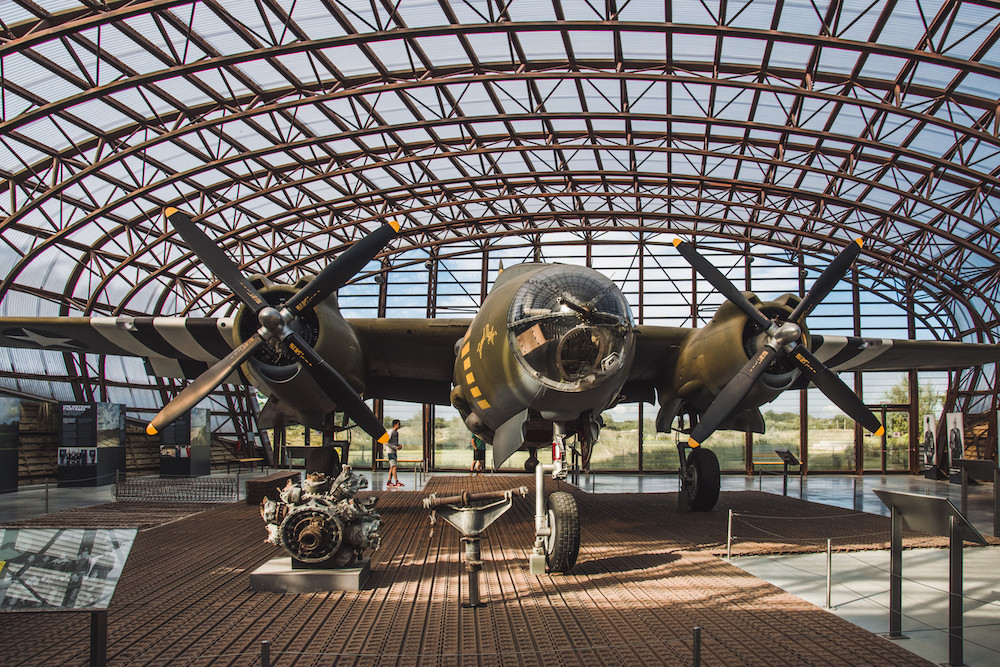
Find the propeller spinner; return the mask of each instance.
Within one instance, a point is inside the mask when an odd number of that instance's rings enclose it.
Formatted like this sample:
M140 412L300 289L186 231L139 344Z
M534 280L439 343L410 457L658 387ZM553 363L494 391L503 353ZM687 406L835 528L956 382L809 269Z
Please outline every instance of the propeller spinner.
M382 249L399 231L398 222L389 221L342 253L325 267L316 277L294 295L279 309L269 305L224 251L201 230L186 213L172 207L165 210L166 217L199 258L257 316L260 327L253 335L191 383L158 413L147 427L147 433L153 435L193 407L224 381L226 377L266 342L283 347L296 358L332 401L364 430L381 443L387 443L389 436L380 421L343 377L312 348L290 325L298 316L326 298L342 286Z
M763 375L772 367L787 358L835 404L849 416L878 437L885 431L876 417L841 379L812 354L803 342L801 322L844 276L860 252L863 243L859 238L839 254L821 275L785 321L772 320L759 310L714 266L689 243L676 239L674 245L696 271L764 330L766 337L763 345L716 397L691 431L688 445L695 448L711 435L740 404Z

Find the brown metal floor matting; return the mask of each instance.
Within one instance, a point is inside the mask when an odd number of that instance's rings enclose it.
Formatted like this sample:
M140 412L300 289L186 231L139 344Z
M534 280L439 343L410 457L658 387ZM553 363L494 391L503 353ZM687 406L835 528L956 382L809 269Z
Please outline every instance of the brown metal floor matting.
M249 573L282 551L264 542L264 526L255 508L239 503L218 506L140 532L108 615L110 665L259 665L260 641L270 640L273 666L345 665L691 665L693 626L701 626L703 665L883 665L928 664L899 647L748 574L716 556L724 550L729 507L746 516L787 518L747 520L737 534L758 525L768 542L736 541L736 553L814 550L831 535L841 547L870 548L884 546L888 535L888 519L758 492L723 493L718 508L709 514L680 514L675 494L589 494L549 480L546 487L571 491L579 502L583 539L578 564L569 575L530 576L526 568L533 534L533 496L516 500L513 508L486 531L479 589L488 606L473 610L459 607L468 594L458 532L440 520L431 535L429 514L419 503L429 493L475 492L534 485L530 476L434 477L423 492L400 490L377 492L383 523L383 547L372 555L372 576L363 592L290 595L250 592ZM86 665L89 653L88 614L3 614L0 636L0 664L9 665ZM113 525L150 525L149 506L114 504L71 514L77 526L100 526L114 515ZM61 513L27 523L38 525L67 525Z

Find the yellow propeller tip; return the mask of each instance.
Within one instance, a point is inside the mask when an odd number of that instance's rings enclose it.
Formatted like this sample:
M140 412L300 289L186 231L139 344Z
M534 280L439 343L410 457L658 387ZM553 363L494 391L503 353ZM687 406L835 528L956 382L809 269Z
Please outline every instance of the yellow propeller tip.
M178 209L174 207L167 207L164 211L164 213L165 217L169 219L171 217L176 213L178 212Z
M146 429L146 433L151 436L157 435L158 431L153 426L151 423L147 425Z
M682 240L678 238L674 238L672 242L675 247L679 246L682 242Z
M400 229L400 224L396 219L391 219L386 221L386 222L394 231L398 233Z
M692 448L696 448L700 447L700 443L692 438L689 438L688 445Z
M875 436L880 437L885 433L885 429L882 425L874 434Z
M386 444L389 440L390 437L388 432L386 432L376 440L381 444Z
M859 246L859 247L863 247L864 243L863 244L863 239L859 238L855 239L855 241Z

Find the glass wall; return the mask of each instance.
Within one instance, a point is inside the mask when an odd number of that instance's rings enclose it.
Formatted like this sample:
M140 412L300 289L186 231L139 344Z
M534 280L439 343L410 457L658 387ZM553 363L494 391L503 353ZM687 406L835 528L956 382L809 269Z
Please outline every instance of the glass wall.
M591 470L631 471L638 470L639 420L638 404L628 404L615 407L601 416L606 425L601 431L598 441L592 450Z
M434 437L434 464L437 469L469 469L472 462L473 452L471 441L471 434L466 427L457 410L451 407L435 406ZM490 446L487 453L487 464L492 450Z
M808 468L810 472L850 472L855 470L855 420L848 417L821 392L816 389L807 389L806 395L808 418ZM840 376L849 386L853 385L853 376L846 372Z

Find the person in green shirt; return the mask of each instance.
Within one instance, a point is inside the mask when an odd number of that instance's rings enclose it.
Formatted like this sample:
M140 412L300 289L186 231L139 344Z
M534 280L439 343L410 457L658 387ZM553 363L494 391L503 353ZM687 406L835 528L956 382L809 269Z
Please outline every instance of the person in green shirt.
M469 471L474 474L481 474L481 473L485 466L485 457L486 443L478 436L474 434L472 436L472 444L474 452L473 461Z

